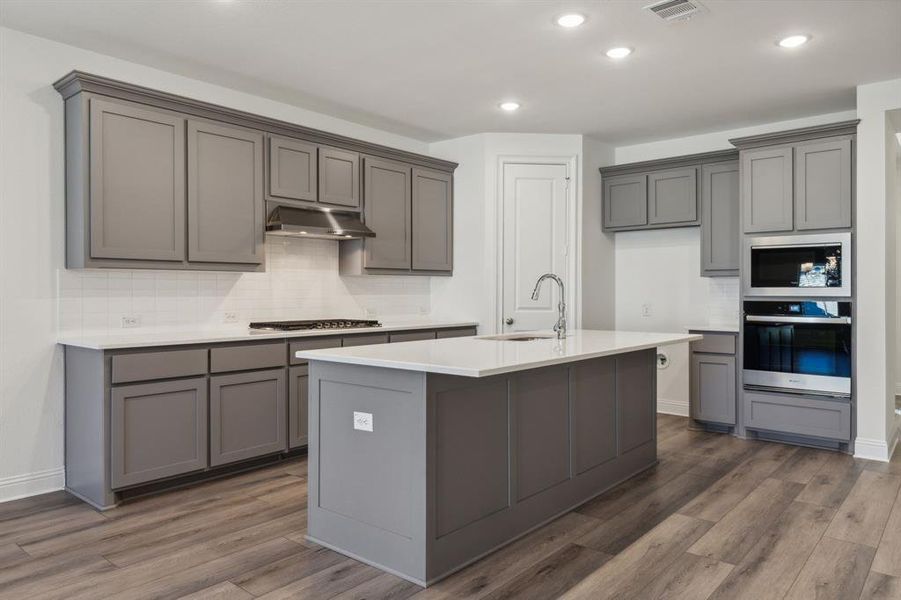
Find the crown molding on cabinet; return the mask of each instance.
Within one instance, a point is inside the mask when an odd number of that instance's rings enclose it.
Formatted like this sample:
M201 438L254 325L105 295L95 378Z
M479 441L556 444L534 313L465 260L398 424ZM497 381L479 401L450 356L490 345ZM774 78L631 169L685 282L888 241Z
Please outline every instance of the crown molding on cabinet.
M230 108L101 76L75 70L53 83L54 88L66 99L81 92L88 92L130 101L240 126L289 137L299 138L312 142L408 163L447 172L453 172L457 163L368 142Z
M734 149L727 149L674 157L608 166L599 168L600 173L605 177L617 175L624 175L655 170L663 170L710 163L724 162L738 159L738 152Z
M860 119L855 119L840 122L756 135L729 139L729 142L741 150L766 146L789 144L820 138L856 134Z

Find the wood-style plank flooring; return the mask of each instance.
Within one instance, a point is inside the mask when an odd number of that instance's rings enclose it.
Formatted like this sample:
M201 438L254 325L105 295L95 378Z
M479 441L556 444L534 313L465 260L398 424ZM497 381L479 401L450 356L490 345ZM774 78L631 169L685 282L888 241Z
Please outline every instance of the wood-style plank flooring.
M139 598L246 599L250 598L433 599L581 598L652 599L901 598L901 455L889 464L863 461L839 454L688 430L685 418L659 416L659 465L426 590L306 541L306 458L300 458L259 470L136 501L102 514L61 492L0 504L0 598L78 599Z

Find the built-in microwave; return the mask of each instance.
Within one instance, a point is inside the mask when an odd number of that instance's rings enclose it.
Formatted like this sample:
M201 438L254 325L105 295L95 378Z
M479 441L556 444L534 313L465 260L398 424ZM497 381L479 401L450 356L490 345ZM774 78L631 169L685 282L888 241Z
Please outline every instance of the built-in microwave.
M745 296L834 297L851 297L852 260L851 233L845 232L830 234L815 234L745 238L743 257L743 289Z
M743 384L745 388L770 389L803 394L819 394L848 397L851 393L852 346L851 302L826 299L799 301L745 301L744 306L743 364Z

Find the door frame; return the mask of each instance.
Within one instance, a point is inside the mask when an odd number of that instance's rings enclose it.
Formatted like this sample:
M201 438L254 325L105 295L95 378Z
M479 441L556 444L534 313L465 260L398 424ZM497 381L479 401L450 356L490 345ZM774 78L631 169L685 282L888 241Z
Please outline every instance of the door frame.
M486 244L487 257L486 264L492 272L488 278L489 284L493 289L489 290L490 312L493 317L491 325L492 333L503 332L504 292L503 275L505 241L504 236L504 172L506 166L515 164L564 166L569 180L566 190L566 271L562 275L566 289L567 323L569 328L576 329L581 326L581 306L578 300L581 296L581 282L578 275L581 271L581 227L582 208L577 199L581 197L580 154L564 155L498 155L495 174L496 180L494 201L489 203L487 234L493 231L497 244Z

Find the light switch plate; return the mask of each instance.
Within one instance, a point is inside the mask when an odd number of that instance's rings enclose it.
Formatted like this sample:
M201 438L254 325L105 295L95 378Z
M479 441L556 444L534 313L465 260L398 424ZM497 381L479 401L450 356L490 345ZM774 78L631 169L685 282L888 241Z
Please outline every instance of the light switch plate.
M373 430L373 417L372 413L360 412L354 411L353 415L354 429L356 430L372 432Z

